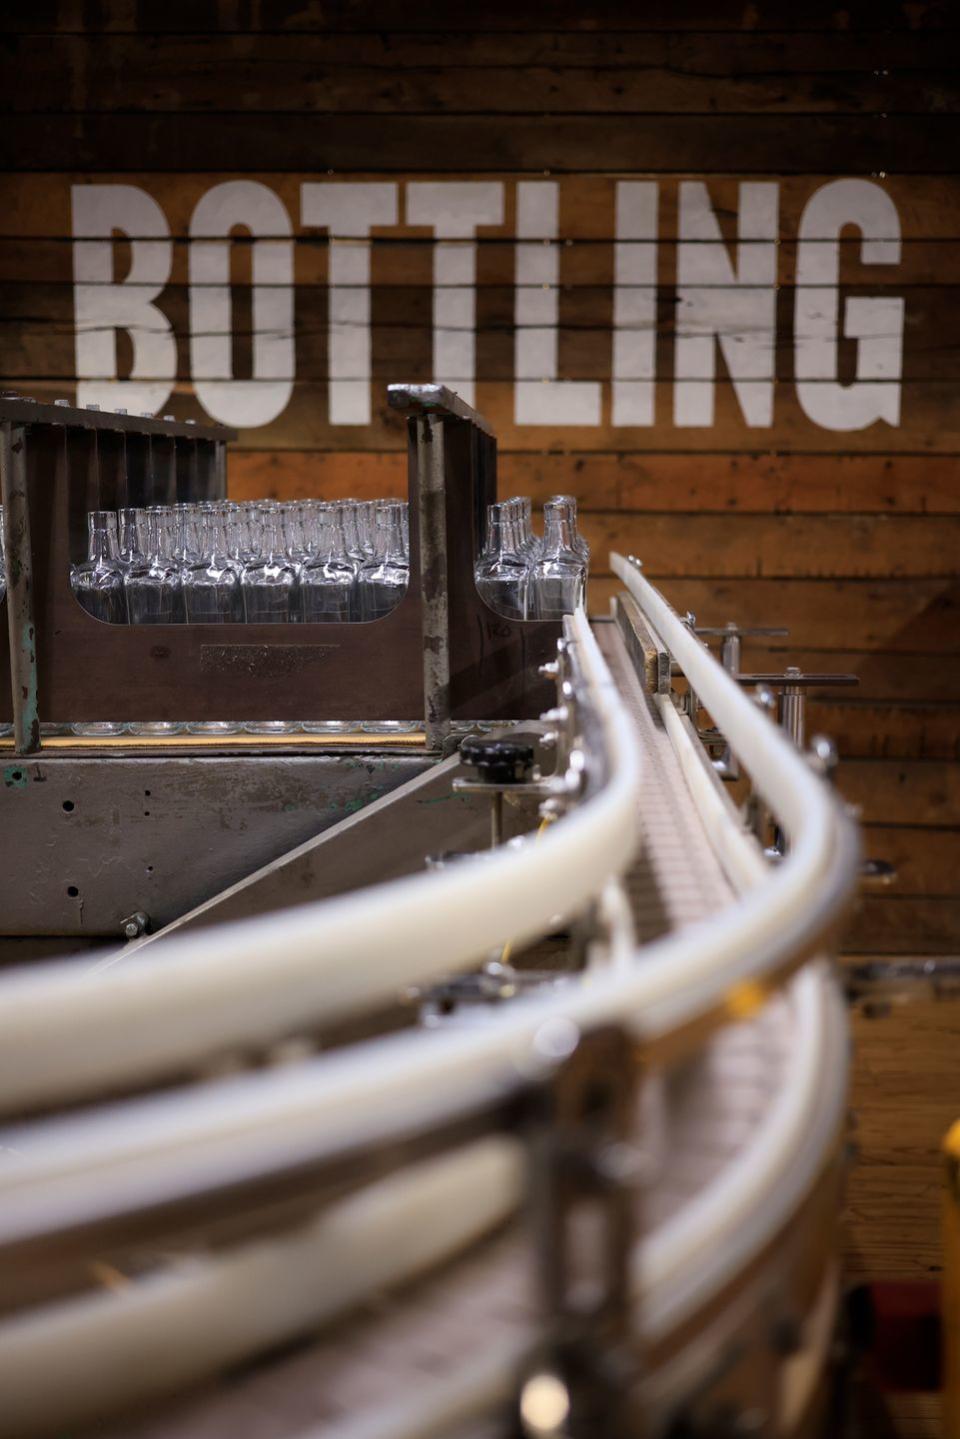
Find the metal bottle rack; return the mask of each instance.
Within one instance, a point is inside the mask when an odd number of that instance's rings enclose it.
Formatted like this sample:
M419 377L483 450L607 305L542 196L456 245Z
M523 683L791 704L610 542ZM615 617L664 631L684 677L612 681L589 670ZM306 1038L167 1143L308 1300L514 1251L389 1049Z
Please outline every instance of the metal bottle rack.
M82 609L69 588L71 548L90 508L217 498L226 494L226 445L235 432L221 427L109 413L11 397L0 398L0 478L5 509L9 634L0 637L0 721L14 722L16 753L35 753L41 746L40 724L121 719L148 720L411 720L423 715L429 749L439 749L452 720L519 719L535 716L549 701L549 688L536 671L555 651L560 622L516 622L492 612L477 593L472 570L488 504L496 498L496 439L480 416L442 386L390 386L389 403L408 415L411 578L405 597L390 615L371 623L107 626Z

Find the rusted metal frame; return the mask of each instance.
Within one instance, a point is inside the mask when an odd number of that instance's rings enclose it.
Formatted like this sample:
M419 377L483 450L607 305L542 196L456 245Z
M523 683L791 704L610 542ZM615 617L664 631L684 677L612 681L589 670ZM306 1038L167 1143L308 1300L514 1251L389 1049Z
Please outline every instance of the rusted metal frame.
M236 430L216 424L199 425L193 422L146 416L135 416L120 412L56 403L38 402L8 393L0 397L0 423L51 425L65 428L79 426L94 430L120 431L130 434L149 434L163 438L174 436L194 441L201 440L222 444L237 437Z
M427 748L432 751L441 751L450 728L450 610L446 515L445 417L441 414L421 414L409 420L411 443L415 443L418 481L421 611L423 662L424 722Z
M641 1065L638 1048L623 1029L611 1026L578 1037L542 1089L529 1140L529 1202L537 1281L544 1324L542 1341L522 1384L518 1408L523 1433L542 1432L531 1427L538 1383L545 1379L564 1388L567 1413L551 1432L579 1439L608 1439L641 1439L641 1417L629 1400L639 1375L631 1259L637 1240L637 1211L643 1168L640 1152L634 1147ZM590 1208L596 1211L601 1233L586 1231Z
M3 530L7 591L7 617L9 638L11 692L15 751L20 754L33 754L40 750L41 744L38 702L38 672L31 544L27 488L26 427L20 424L4 423L0 429L0 494L3 504Z
M73 753L45 740L41 755L5 763L0 793L0 934L62 936L64 949L78 938L119 939L131 914L144 912L160 943L169 929L240 918L332 895L417 869L428 849L484 842L486 812L478 802L418 806L416 800L436 766L420 751L336 753L313 751L285 754L150 753L114 755L107 764L92 751ZM392 821L387 803L402 788L409 796L402 818ZM357 824L366 818L365 840L356 835ZM411 820L424 839L411 842ZM342 850L331 836L342 834Z

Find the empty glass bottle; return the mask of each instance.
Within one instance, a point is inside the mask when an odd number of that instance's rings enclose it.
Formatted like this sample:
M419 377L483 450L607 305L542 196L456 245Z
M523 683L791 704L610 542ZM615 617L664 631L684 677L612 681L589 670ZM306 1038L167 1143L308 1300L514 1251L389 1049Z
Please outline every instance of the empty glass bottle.
M346 622L350 620L355 600L356 569L346 554L340 514L335 508L327 506L319 521L315 555L307 558L300 571L301 616L304 622Z
M200 556L183 567L182 581L187 623L232 623L241 621L243 616L239 565L228 552L226 529L226 510L214 508L205 512L202 522L202 533L199 538Z
M359 589L361 618L366 621L378 619L390 613L401 600L407 588L409 572L404 550L399 502L387 502L376 505L375 522L375 553L361 565L357 579Z
M277 506L261 509L260 557L244 565L241 576L244 616L248 623L286 623L298 618L296 595L298 578L296 565L288 558L281 526L281 512Z
M71 567L71 587L79 603L95 618L107 623L124 624L127 618L123 573L116 551L116 513L98 510L88 513L88 559ZM93 721L77 723L71 726L75 734L93 737L107 737L122 734L125 728L124 722Z
M182 622L184 609L180 569L173 556L174 538L171 532L171 516L168 511L154 507L136 512L138 532L142 523L143 539L143 552L133 556L125 566L124 581L129 622L133 624L169 624Z
M528 618L530 567L526 558L520 551L515 530L512 502L490 504L487 509L487 533L484 549L475 567L475 580L479 594L492 609L508 618L523 619Z
M126 623L127 615L123 574L111 535L116 535L116 516L114 512L97 510L88 513L88 552L87 559L71 568L71 588L81 606L97 619L109 623Z
M577 609L584 601L586 574L586 565L573 546L568 506L564 502L550 501L544 506L544 526L543 551L532 572L531 618L556 619Z

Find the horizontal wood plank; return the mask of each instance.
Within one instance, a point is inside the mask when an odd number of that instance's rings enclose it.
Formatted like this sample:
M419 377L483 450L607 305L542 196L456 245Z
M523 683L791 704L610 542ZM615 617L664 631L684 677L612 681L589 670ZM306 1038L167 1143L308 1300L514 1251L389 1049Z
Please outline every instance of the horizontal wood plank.
M837 241L845 293L854 293L857 282L865 295L889 289L904 295L911 307L915 286L938 290L960 286L960 241L956 236L930 239L903 237L898 264L866 267L861 264L862 241L845 232ZM0 285L73 286L75 270L75 242L69 233L0 237ZM376 289L407 286L433 289L434 238L381 232L374 238L370 269ZM615 292L613 213L608 234L559 241L563 296L581 287L600 286ZM503 227L482 227L476 237L476 289L482 297L487 288L504 287L514 292L516 273L515 237ZM330 244L325 231L298 229L294 282L298 292L327 286ZM798 243L787 236L777 244L777 283L788 292L787 304L796 301ZM233 235L232 285L239 293L250 288L249 233L237 230ZM679 241L665 236L657 244L658 285L666 291L676 286ZM186 284L190 239L176 234L171 237L172 257L171 284ZM54 213L36 215L38 224L69 225L68 212ZM127 271L125 241L117 240L116 272L120 277ZM296 224L299 208L295 198L291 218ZM742 242L745 254L755 242Z
M769 625L789 628L789 637L766 642L746 637L743 643L743 669L759 668L758 658L766 651L860 649L867 653L880 651L889 656L930 655L960 656L960 582L915 580L818 581L802 577L784 581L746 578L731 580L668 579L659 586L678 612L692 611L702 624L726 623L730 618L745 626Z
M841 756L847 758L912 760L917 759L960 761L960 707L902 701L882 704L836 698L811 700L808 705L808 734L822 733L833 739Z
M564 36L499 36L442 36L429 56L427 44L399 37L317 34L169 35L159 45L154 35L19 36L3 47L3 65L32 77L31 86L10 87L0 95L0 112L218 111L227 95L244 112L403 113L565 113L830 114L943 112L956 107L960 95L955 72L944 65L943 45L931 34L903 37L914 42L905 58L891 36L875 36L866 42L842 35L839 56L818 37L796 36L791 46L771 36L675 36L584 36L586 55L554 43Z
M391 71L431 68L546 67L563 70L585 67L636 72L661 70L723 84L727 78L778 77L786 93L807 75L868 74L896 63L902 73L942 71L946 60L943 31L910 24L905 28L832 28L826 45L823 31L785 30L783 14L775 28L631 30L621 26L573 31L547 26L540 30L472 28L452 32L439 14L432 30L356 30L324 24L321 16L313 27L294 32L266 26L217 30L191 29L188 23L176 30L159 31L135 26L134 0L113 0L109 12L102 11L93 25L87 10L80 24L57 31L45 30L42 24L6 27L0 17L0 32L8 34L3 53L17 63L30 54L66 67L83 46L95 52L87 64L109 63L114 56L131 56L148 75L175 56L184 64L230 66L258 56L267 75L272 64L370 68ZM125 7L131 22L121 23ZM291 80L302 72L297 67L290 72Z
M851 760L842 762L838 771L838 786L845 799L858 807L865 824L883 823L950 828L960 823L960 765L930 761Z
M960 454L960 410L956 403L955 381L904 382L899 391L903 422L895 427L880 421L858 431L836 432L812 423L800 409L791 385L777 386L772 428L748 427L729 382L718 378L715 387L715 424L703 427L673 425L674 386L666 381L656 385L654 398L655 424L648 427L615 426L610 422L607 390L601 385L601 423L597 425L552 425L545 427L516 423L513 383L481 382L477 387L477 408L485 416L508 451L542 452L545 441L568 453L631 450L642 456L672 448L692 454L757 449L758 442L771 451L804 451L812 455L921 453L949 455ZM269 426L239 430L239 447L264 451L278 449L376 451L402 447L405 437L402 418L385 404L385 383L371 384L371 424L362 426L330 426L327 422L328 391L326 382L294 382L287 407ZM210 417L195 397L192 384L177 381L162 409L178 418L206 422ZM36 398L69 396L72 387L66 378L20 376L14 389ZM429 382L433 372L425 363L422 369L391 375L391 380Z
M807 649L789 641L779 641L777 647L763 646L755 639L745 647L744 673L782 674L787 665L793 665L807 673L854 674L859 682L854 691L863 701L919 701L960 705L960 657L828 649ZM825 685L812 692L821 699L828 695L831 687Z
M586 11L572 0L533 0L521 7L504 0L487 0L481 26L493 32L524 33L529 30L586 33L626 30L639 33L684 30L699 32L847 33L853 16L865 30L957 29L949 8L930 0L876 0L868 6L841 6L837 0L811 0L804 6L784 7L781 0L688 0L682 7L660 0L636 7L623 6L620 0L600 0ZM0 29L16 32L49 32L92 29L108 32L199 32L232 33L249 27L257 32L276 30L297 35L323 29L346 33L369 32L417 33L442 28L453 33L469 33L477 24L474 10L428 3L413 12L398 0L334 0L306 6L282 0L259 0L254 17L213 0L117 0L93 11L84 0L37 0L27 9L6 9Z
M155 148L141 152L136 170L77 174L65 156L46 174L0 173L0 236L70 236L70 191L73 183L131 183L145 189L159 204L173 234L186 235L195 203L219 181L237 176L236 156L230 156L223 173L152 166ZM960 238L960 176L955 171L900 174L879 168L870 178L893 200L905 240L941 241ZM617 175L599 172L595 154L573 174L559 173L559 234L566 252L566 241L612 239L614 232L616 185L620 179L650 179L637 162L621 166ZM736 150L728 153L724 170L709 174L699 163L686 168L672 155L670 169L658 172L658 234L661 245L678 237L678 186L683 179L706 182L712 207L728 240L735 240L743 171ZM381 180L401 182L406 178L398 169L328 171L316 153L294 174L269 161L258 171L244 170L244 177L269 187L282 201L299 230L301 183L330 183ZM812 194L837 177L834 170L816 170L811 163L801 173L784 172L776 155L765 174L750 176L778 185L780 235L787 243L796 238L800 217ZM515 234L515 181L531 177L505 162L483 177L504 181L504 225L482 229L482 235L512 241ZM458 171L435 167L433 173L440 180L477 178L470 147L459 152ZM425 233L400 224L374 236L424 238ZM430 177L421 155L409 173L416 179ZM372 155L382 163L382 134L363 160L366 164ZM258 121L239 117L250 130L270 130ZM869 271L897 273L897 267L871 266ZM177 154L195 160L192 144ZM193 127L202 131L207 122L199 117ZM810 237L832 240L832 232ZM927 145L918 152L926 158Z
M505 0L488 0L483 9L482 28L492 32L565 31L590 34L596 31L655 32L685 30L705 32L750 31L845 33L851 28L851 7L832 0L810 0L803 6L786 7L778 0L688 0L682 8L662 0L636 7L626 7L618 0L599 0L586 11L573 0L531 0L521 8ZM85 0L36 0L27 8L13 7L2 12L0 29L15 32L82 31L88 28L118 33L208 32L226 34L251 28L249 12L211 0L117 0L92 12ZM314 5L290 4L288 0L258 0L256 30L301 34L327 29L345 33L390 31L401 35L443 29L452 33L468 33L478 25L474 9L431 3L412 10L398 0L330 0ZM853 7L859 26L868 31L932 29L939 32L956 26L949 8L932 0L876 0L869 6Z
M895 895L923 895L931 897L956 898L958 890L957 878L960 873L960 829L949 831L892 825L867 825L863 831L864 852L869 858L882 860L892 865L896 871L896 879L888 892Z
M555 492L574 494L582 508L699 512L833 512L960 513L959 463L954 457L915 455L829 455L749 453L698 455L664 453L645 457L631 452L570 454L548 451L526 454L500 451L498 463L500 493L530 496L538 505ZM407 486L406 452L303 451L231 449L228 474L230 489L239 497L299 498L317 494L330 498L404 496Z
M871 896L863 896L860 909L852 921L842 940L843 952L849 954L927 955L960 953L960 898L907 896Z
M196 168L237 173L261 170L381 170L458 173L467 155L474 173L514 170L532 173L633 170L654 174L694 169L702 173L725 172L735 154L741 174L818 172L837 175L881 172L950 174L954 168L954 118L942 115L900 116L711 116L708 124L699 116L524 116L520 125L509 116L407 115L392 127L390 147L383 146L383 117L274 114L267 125L245 114L218 111L199 117L187 113L55 116L43 114L10 117L0 131L0 167L10 171L61 170L138 171L149 154L156 170L179 171L187 154Z
M803 577L955 577L960 567L960 519L944 517L933 524L921 517L877 516L740 515L736 516L652 514L617 515L585 513L582 528L592 548L596 573L606 571L606 556L613 551L640 556L651 580L682 576Z
M72 378L76 369L73 284L0 285L0 346L6 374L12 379L35 376ZM906 323L900 370L904 383L914 387L960 380L960 287L912 287L906 292L879 275L868 286L848 286L845 292L852 301L895 291L904 296ZM433 366L433 292L428 255L421 285L390 286L374 275L370 332L372 382L386 385L398 373L412 373ZM611 378L615 292L611 285L565 285L559 295L557 336L562 373L570 379L605 381ZM486 286L476 292L475 374L478 384L511 384L516 372L516 336L529 326L516 324L517 294L512 284ZM327 291L313 287L297 291L294 303L295 346L287 369L275 378L321 381L330 373ZM796 292L786 285L778 291L773 333L767 327L754 336L766 351L778 386L792 387L795 350L793 332ZM652 324L632 327L632 334L654 334L656 374L666 377L676 372L675 353L679 293L671 286L662 288ZM231 316L203 333L232 333L234 350L251 351L253 328L250 287L238 287ZM169 284L155 305L184 340L190 332L190 293L185 285ZM684 371L685 380L711 380L727 372L713 345L696 367ZM128 332L137 338L157 328L157 316L150 314ZM187 381L191 372L187 345L179 353L178 378ZM232 360L238 374L249 370L251 361ZM250 250L241 253L248 274ZM103 330L112 336L115 328L104 320ZM87 324L86 331L96 335L99 326Z

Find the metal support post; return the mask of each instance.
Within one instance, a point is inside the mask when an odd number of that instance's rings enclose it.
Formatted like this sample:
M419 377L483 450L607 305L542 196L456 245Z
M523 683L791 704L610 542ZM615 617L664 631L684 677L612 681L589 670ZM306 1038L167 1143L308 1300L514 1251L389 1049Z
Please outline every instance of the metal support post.
M449 582L447 555L445 476L444 471L444 420L438 416L423 413L416 418L417 456L419 496L419 529L422 620L425 743L432 750L441 750L450 728Z
M802 673L798 667L788 666L784 672L785 684L781 695L780 718L781 726L793 741L798 749L803 750L805 746L806 726L806 691L798 684L792 684L788 681L794 678L802 678Z
M38 705L38 675L33 594L32 556L26 481L26 429L23 425L5 424L0 429L0 497L3 503L3 533L7 589L7 609L15 749L20 754L36 753L40 748L40 727Z
M519 1432L526 1436L567 1436L571 1439L617 1439L642 1435L640 1417L630 1399L639 1376L631 1279L631 1263L643 1159L633 1146L640 1067L635 1046L625 1032L611 1028L583 1036L561 1032L542 1036L548 1050L556 1037L561 1064L544 1089L531 1140L531 1193L538 1282L546 1323L544 1342L522 1385L518 1403Z

